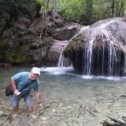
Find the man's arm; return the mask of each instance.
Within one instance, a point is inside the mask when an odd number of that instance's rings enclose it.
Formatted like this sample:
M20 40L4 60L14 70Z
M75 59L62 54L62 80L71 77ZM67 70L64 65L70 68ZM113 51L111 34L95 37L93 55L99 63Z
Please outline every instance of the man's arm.
M13 89L13 90L17 90L16 85L16 81L11 78L11 82Z
M11 77L11 82L14 92L14 94L17 96L21 93L17 90L16 85L16 81L12 78Z
M34 93L36 94L35 95L37 103L41 106L40 107L44 108L44 105L42 97L40 92L38 91Z

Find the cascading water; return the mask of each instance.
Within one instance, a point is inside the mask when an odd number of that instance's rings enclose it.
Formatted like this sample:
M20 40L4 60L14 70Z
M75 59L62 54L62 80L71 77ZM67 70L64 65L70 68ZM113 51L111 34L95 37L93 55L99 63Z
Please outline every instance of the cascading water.
M57 67L61 69L65 66L65 62L66 58L64 57L63 52L66 47L73 38L74 38L81 32L89 27L90 26L86 26L86 27L81 28L79 33L77 33L77 34L70 39L66 44L61 52L58 62ZM67 58L67 60L68 60L68 59ZM71 67L71 64L70 65Z
M70 59L75 70L84 74L85 75L102 75L113 76L124 75L126 72L126 51L125 47L126 43L126 33L125 35L126 29L126 24L123 18L115 18L110 20L111 19L101 21L96 23L93 25L81 28L80 32L68 41L62 52L59 60L58 67L64 66L64 62L63 57Z
M93 40L91 40L90 42L89 40L88 47L85 52L86 60L86 64L85 62L86 66L85 64L85 70L84 70L86 74L86 75L90 75L91 71L91 66L92 56L92 52Z
M57 67L60 68L64 67L64 57L62 53L64 51L62 51L59 58L58 62Z
M104 55L105 51L105 46L107 43L109 48L108 49L109 53L108 51L108 74L106 75L112 76L114 72L113 70L117 68L115 68L116 66L117 58L117 54L116 50L114 46L116 45L116 41L115 38L111 35L110 35L109 31L106 30L108 29L105 29L106 26L114 22L115 21L112 21L101 25L98 27L96 28L98 29L92 29L91 33L92 31L91 37L89 41L88 43L87 41L87 48L85 50L84 55L86 60L84 64L85 64L84 67L84 74L87 75L91 75L92 72L91 72L93 68L92 67L92 57L93 49L93 45L96 40L97 33L98 34L102 36L102 42L103 46L102 57L103 60L101 61L102 63L101 62L102 68L101 66L102 70L101 69L102 73L100 74L104 75L104 66L105 62L104 64L105 54ZM123 47L122 48L124 51Z

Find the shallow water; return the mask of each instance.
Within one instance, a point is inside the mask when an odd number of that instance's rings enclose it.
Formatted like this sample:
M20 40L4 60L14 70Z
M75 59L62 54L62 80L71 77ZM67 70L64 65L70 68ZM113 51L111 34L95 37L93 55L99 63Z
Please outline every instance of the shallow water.
M122 117L122 116L126 116L126 82L125 77L122 78L118 77L112 78L114 77L91 77L78 75L74 73L70 72L69 72L62 74L52 74L53 72L49 72L48 70L42 69L41 76L39 77L40 81L41 93L42 93L46 108L44 114L40 117L38 122L37 122L33 124L38 126L43 123L48 126L101 126L101 122L102 122L109 117L117 118L118 119ZM10 77L17 72L27 70L28 72L31 68L22 68L16 67L14 68L0 68L0 77L1 91L10 81ZM43 120L44 117L44 122ZM25 125L27 124L26 122Z

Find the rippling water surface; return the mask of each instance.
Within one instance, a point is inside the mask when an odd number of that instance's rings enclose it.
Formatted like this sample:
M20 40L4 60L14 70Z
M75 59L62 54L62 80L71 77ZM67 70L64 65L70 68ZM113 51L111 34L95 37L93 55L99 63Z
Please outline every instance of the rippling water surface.
M41 71L41 76L39 77L40 81L41 92L42 92L45 104L49 108L45 111L45 115L44 115L47 119L47 123L50 125L65 126L69 125L72 126L82 126L80 125L93 126L100 125L100 121L101 122L109 116L111 117L118 118L123 117L121 116L126 116L126 78L124 77L116 77L90 76L78 75L73 72L71 68L67 68L60 70L56 68L41 68L42 72ZM1 88L4 88L10 81L10 77L14 74L20 71L24 71L25 70L29 72L30 68L22 68L16 67L14 68L8 68L0 69L0 82Z

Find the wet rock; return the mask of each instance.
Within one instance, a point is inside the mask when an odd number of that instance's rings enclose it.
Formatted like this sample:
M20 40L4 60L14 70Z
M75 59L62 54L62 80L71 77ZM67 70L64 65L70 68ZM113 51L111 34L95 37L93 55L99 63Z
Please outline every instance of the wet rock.
M3 115L4 112L2 111L0 111L0 116Z
M110 120L106 121L108 120L103 121L102 125L105 126L126 126L126 118L124 117L122 117L122 120L116 119L109 117Z
M112 18L110 19L102 20L90 26L84 27L80 30L80 32L73 37L69 42L65 48L63 53L65 57L71 60L74 68L77 71L84 74L99 75L115 75L113 76L121 75L125 75L125 58L126 52L125 54L126 38L125 30L126 32L126 25L125 18Z

